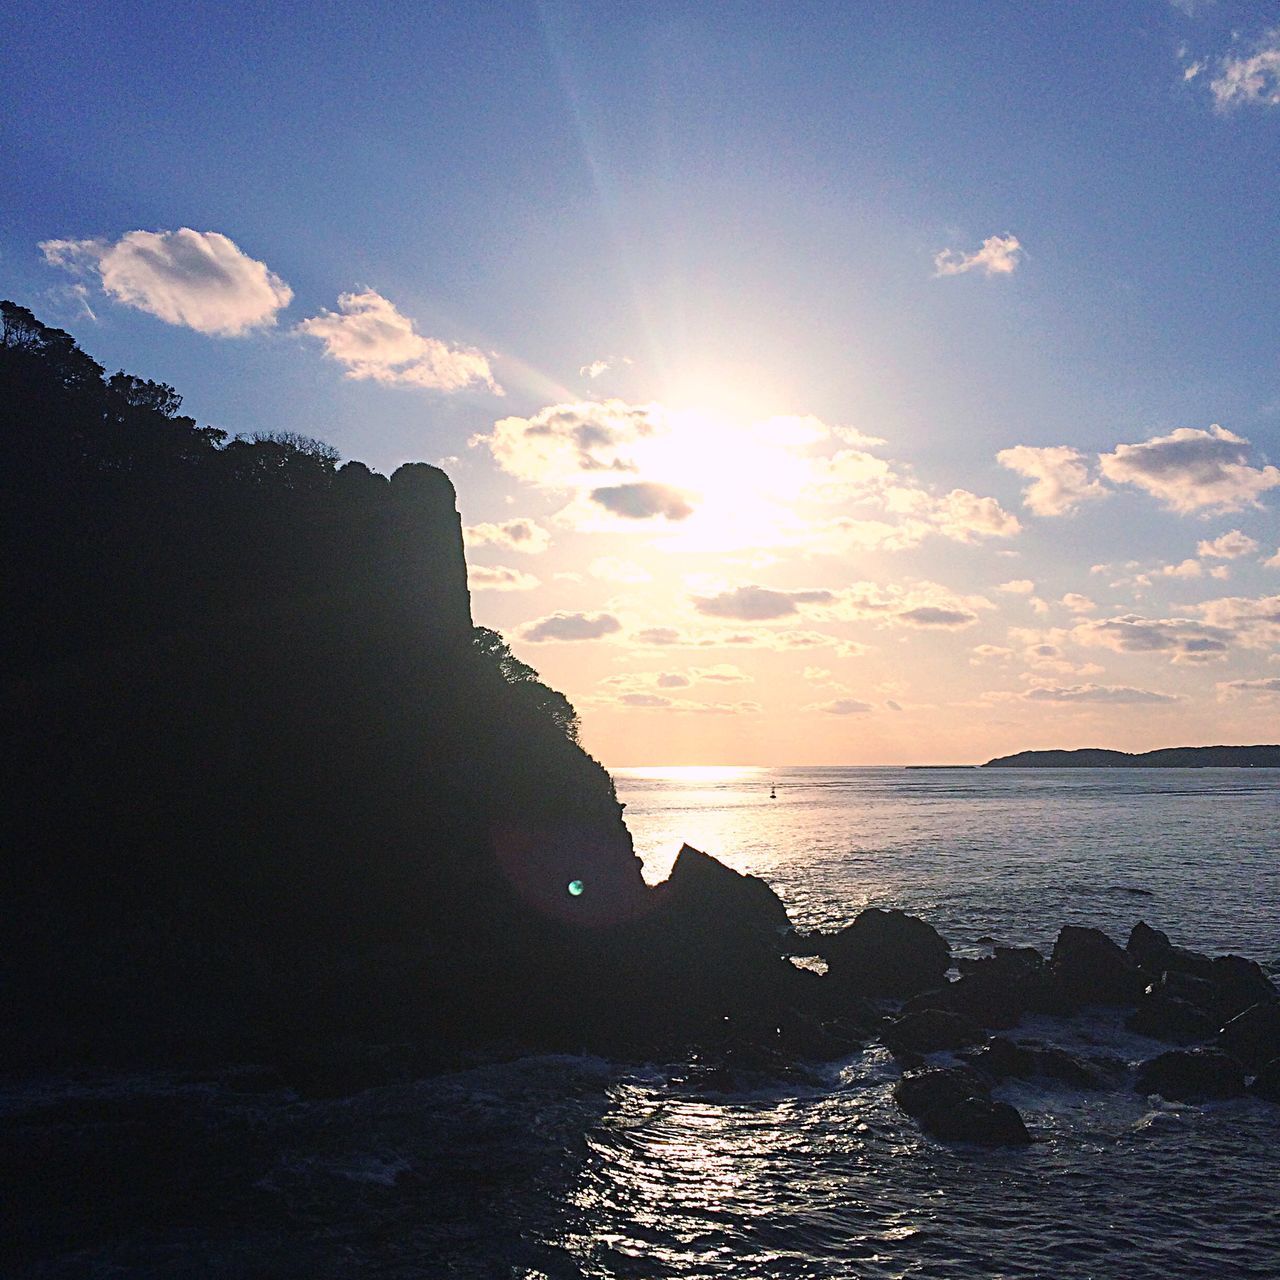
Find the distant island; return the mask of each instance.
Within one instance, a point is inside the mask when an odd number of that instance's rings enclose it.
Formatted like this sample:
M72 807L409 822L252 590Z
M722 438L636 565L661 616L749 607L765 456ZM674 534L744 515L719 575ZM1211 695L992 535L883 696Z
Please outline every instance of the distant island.
M1099 748L1027 751L993 759L980 766L986 768L1177 768L1239 767L1280 768L1280 745L1220 746L1164 748L1137 754Z

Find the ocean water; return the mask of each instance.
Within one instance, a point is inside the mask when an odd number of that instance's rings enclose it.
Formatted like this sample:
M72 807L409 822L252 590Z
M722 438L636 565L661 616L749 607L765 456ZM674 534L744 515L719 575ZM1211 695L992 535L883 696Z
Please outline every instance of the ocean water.
M72 1157L86 1136L105 1152L99 1205L25 1227L30 1246L4 1272L28 1280L74 1277L392 1277L469 1280L905 1277L1101 1280L1280 1277L1280 1107L1250 1099L1195 1106L1144 1098L1132 1090L1133 1065L1166 1047L1126 1032L1117 1016L1029 1021L1016 1032L1108 1064L1117 1088L1095 1094L1040 1080L1003 1086L995 1095L1018 1106L1037 1141L1027 1149L993 1151L936 1143L896 1109L889 1094L899 1071L879 1047L781 1079L748 1073L710 1085L693 1064L539 1055L317 1102L284 1091L246 1092L234 1077L108 1076L9 1082L0 1091L0 1117L48 1148L47 1177L86 1180ZM1062 922L1095 923L1121 940L1140 916L1193 948L1237 951L1268 963L1280 956L1280 771L945 771L789 769L770 771L620 770L618 791L649 879L661 879L683 840L774 883L802 927L834 927L868 904L902 906L926 916L960 949L981 950L980 938L1048 946ZM111 1155L158 1126L179 1154L158 1177L111 1177Z

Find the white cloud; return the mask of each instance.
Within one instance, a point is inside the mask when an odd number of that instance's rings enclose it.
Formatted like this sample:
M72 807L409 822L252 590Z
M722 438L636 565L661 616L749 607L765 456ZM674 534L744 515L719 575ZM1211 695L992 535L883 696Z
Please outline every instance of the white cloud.
M1197 554L1203 558L1235 559L1256 552L1259 548L1259 543L1239 530L1232 530L1213 540L1203 540L1198 543Z
M996 589L1003 593L1024 595L1034 593L1036 585L1034 581L1027 579L1018 579L1004 582L998 585Z
M1171 703L1183 700L1181 695L1168 694L1126 686L1082 684L1071 686L1042 686L1027 690L1022 696L1025 700L1040 703L1074 704L1079 703L1118 704L1146 704Z
M1280 547L1278 547L1276 553L1262 562L1264 567L1280 569Z
M1247 57L1227 57L1221 60L1218 77L1209 82L1217 110L1226 111L1246 105L1273 106L1280 105L1280 26L1262 35L1255 44L1253 53Z
M1229 597L1207 601L1195 606L1195 611L1199 613L1209 625L1227 630L1243 645L1253 648L1262 648L1280 644L1280 594L1264 597Z
M184 326L208 335L235 336L275 323L277 313L292 301L292 289L261 262L246 255L231 239L219 233L182 228L173 232L130 231L114 243L99 239L42 241L40 247L48 263L75 271L93 270L100 278L104 291L116 300L178 326Z
M579 376L591 380L597 379L605 373L619 365L632 365L631 359L626 357L617 358L609 357L595 360L579 368Z
M1176 564L1165 565L1151 572L1157 576L1175 578L1196 578L1202 576L1203 568L1197 559L1188 558ZM1140 575L1136 580L1141 585L1146 585L1141 581L1149 575Z
M1079 623L1071 632L1072 638L1081 645L1106 648L1119 653L1155 653L1165 655L1178 664L1195 664L1221 659L1237 638L1236 632L1229 626L1214 625L1194 619L1182 618L1151 619L1134 614Z
M417 334L413 320L401 313L394 304L372 289L339 295L337 313L326 310L301 322L298 330L323 342L326 355L344 366L346 378L375 381L388 385L411 386L443 391L456 391L475 384L486 386L496 394L503 394L493 377L487 357L479 350L450 346L438 339Z
M828 702L811 704L803 708L806 711L817 711L837 716L858 715L870 713L873 709L872 704L853 698L839 698Z
M972 625L978 621L977 615L967 609L932 605L922 605L900 612L896 616L899 620L913 627L924 628L958 629Z
M953 276L979 270L988 275L1006 275L1012 273L1020 263L1023 250L1018 239L1012 235L986 237L980 249L969 255L953 249L946 249L936 254L934 259L935 275L939 277Z
M1085 502L1105 497L1108 490L1098 481L1090 476L1088 460L1077 450L1067 446L1042 447L1018 445L1000 451L996 456L999 464L1033 481L1023 491L1024 505L1035 514L1042 516L1056 516L1068 514Z
M468 566L468 586L473 590L520 591L533 589L540 585L539 578L522 571L502 566L474 566Z
M1163 502L1168 509L1183 514L1199 511L1235 511L1249 505L1258 506L1259 494L1280 485L1280 468L1269 465L1259 467L1249 466L1249 441L1215 424L1207 430L1181 428L1138 444L1119 444L1112 453L1100 455L1101 470L1112 482L1134 484Z
M534 642L561 641L576 641L597 639L621 631L621 623L614 615L606 613L591 614L558 612L547 617L528 623L520 632L522 639Z
M1013 656L1013 649L989 644L983 644L975 647L971 651L973 656L970 660L971 665L977 665L990 662L1004 662Z
M528 554L538 554L544 552L550 544L550 534L535 522L527 518L515 518L501 523L483 523L464 527L464 541L469 548L490 545Z
M1020 531L1021 526L1016 516L1004 511L993 497L981 497L963 489L954 489L934 502L930 520L936 530L945 536L961 542L972 542L979 537L1008 537Z
M833 602L836 597L832 592L823 590L780 591L753 585L748 585L706 597L692 597L695 610L705 615L737 619L741 621L768 621L796 614L798 605Z

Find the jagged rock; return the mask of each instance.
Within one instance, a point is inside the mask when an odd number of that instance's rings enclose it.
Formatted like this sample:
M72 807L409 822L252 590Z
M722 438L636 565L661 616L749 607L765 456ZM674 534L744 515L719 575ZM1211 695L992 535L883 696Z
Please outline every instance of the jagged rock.
M1237 955L1229 954L1213 958L1212 964L1212 979L1217 990L1219 1009L1225 1017L1233 1017L1255 1004L1280 999L1280 992L1257 963Z
M921 1054L964 1047L980 1043L985 1038L982 1029L970 1019L958 1014L936 1009L926 1009L906 1014L886 1026L882 1032L882 1042L896 1054Z
M990 1087L978 1073L969 1067L946 1067L929 1069L903 1076L893 1090L893 1097L898 1106L911 1117L920 1118L929 1112L948 1108L968 1098L989 1096Z
M1171 1050L1142 1064L1135 1083L1137 1092L1148 1094L1156 1093L1169 1100L1198 1101L1235 1097L1244 1092L1244 1074L1241 1062L1218 1049L1199 1048L1187 1050Z
M1280 1057L1280 1002L1269 1001L1256 1004L1237 1015L1224 1025L1218 1035L1218 1046L1243 1062L1246 1067L1256 1069Z
M1050 964L1056 983L1065 997L1082 1004L1133 1004L1141 995L1146 984L1136 961L1099 929L1068 925L1063 927L1056 941Z
M832 1061L849 1056L861 1047L861 1040L846 1023L821 1021L812 1015L792 1010L785 1013L779 1018L776 1033L777 1046L784 1052L813 1061Z
M842 991L868 996L911 996L937 986L942 982L951 962L949 944L926 922L899 910L869 908L827 942L828 981Z
M1137 963L1154 972L1163 972L1165 958L1172 947L1171 941L1166 933L1147 925L1145 921L1139 920L1132 929L1126 946L1128 952Z
M1212 981L1173 969L1167 969L1154 988L1159 994L1184 1001L1216 1019L1218 1006L1218 992Z
M1206 1012L1185 1000L1165 994L1159 987L1154 987L1142 996L1135 1011L1125 1023L1128 1029L1142 1035L1176 1044L1194 1044L1210 1038L1214 1032L1214 1021Z
M772 949L781 954L783 937L792 930L785 904L762 878L737 872L710 856L684 843L680 850L667 880L658 887L665 907L673 913L704 918L719 933L755 935L768 941Z
M1280 1056L1263 1065L1249 1087L1249 1091L1252 1095L1280 1104Z
M1012 1105L973 1095L951 1105L927 1112L921 1118L922 1127L935 1137L947 1142L965 1142L988 1146L1027 1145L1033 1141L1019 1113Z
M1058 989L1043 956L1033 948L997 948L993 957L964 961L960 978L933 991L924 993L907 1003L906 1009L940 1008L963 1014L988 1028L1004 1030L1016 1026L1026 1012L1067 1013L1071 1008Z

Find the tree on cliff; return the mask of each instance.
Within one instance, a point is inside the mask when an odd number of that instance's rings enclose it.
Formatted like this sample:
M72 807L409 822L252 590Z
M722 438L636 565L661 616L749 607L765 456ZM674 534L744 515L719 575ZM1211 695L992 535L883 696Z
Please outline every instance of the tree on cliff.
M477 654L487 663L495 667L520 696L539 712L545 715L575 744L579 742L580 718L574 707L564 695L543 683L535 669L515 656L510 647L498 631L477 625L474 629L473 645Z

